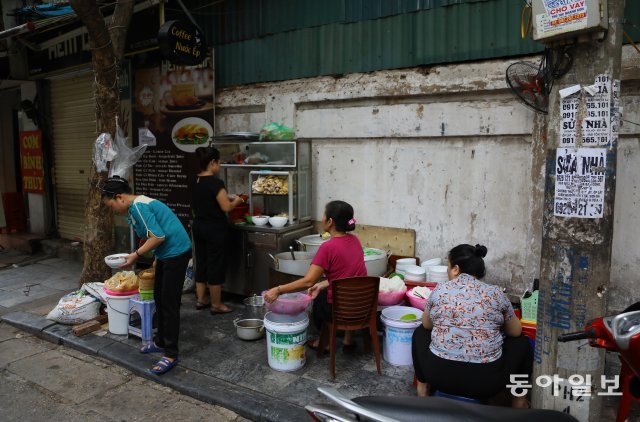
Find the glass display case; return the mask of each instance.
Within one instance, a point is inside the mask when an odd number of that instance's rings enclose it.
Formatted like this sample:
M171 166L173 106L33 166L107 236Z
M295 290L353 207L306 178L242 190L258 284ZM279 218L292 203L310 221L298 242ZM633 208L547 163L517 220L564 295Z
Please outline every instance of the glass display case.
M259 210L263 215L287 215L289 225L310 220L311 215L311 145L309 141L298 140L284 141L258 141L254 142L245 140L218 140L214 139L212 145L220 151L225 182L229 187L230 172L242 173L233 178L236 184L246 184L237 190L241 192L248 192L250 198L249 205L249 212L252 216L255 210Z
M237 141L232 143L226 142L214 142L214 146L220 150L221 154L221 163L226 167L265 168L296 168L298 156L297 152L298 144L296 141L271 141L255 142Z
M254 141L247 139L215 139L211 144L221 152L222 169L221 176L225 182L228 192L249 194L248 212L252 215L256 212L270 216L287 214L288 220L284 227L273 227L269 224L257 226L247 221L234 223L230 232L227 273L227 282L224 289L232 293L249 295L254 293L258 294L271 286L272 256L289 250L289 246L294 246L295 239L313 233L311 217L311 141L296 140L286 141Z

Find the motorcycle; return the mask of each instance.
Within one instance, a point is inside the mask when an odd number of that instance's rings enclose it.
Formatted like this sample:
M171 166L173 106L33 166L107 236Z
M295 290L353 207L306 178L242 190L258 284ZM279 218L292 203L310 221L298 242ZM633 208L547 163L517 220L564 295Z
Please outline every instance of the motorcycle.
M622 395L618 406L616 422L624 422L628 417L632 402L636 401L640 403L640 302L626 309L620 314L615 316L597 318L587 323L584 330L560 335L557 341L564 342L587 339L590 346L600 348L618 353L621 363L621 370L619 376L621 384Z
M390 422L422 422L427 421L450 422L484 422L488 421L505 422L538 422L542 420L546 422L573 422L578 421L573 416L553 410L525 409L519 409L478 404L459 401L447 398L435 397L399 396L368 396L355 398L351 400L333 388L319 387L318 390L336 405L308 405L304 407L314 421L321 422L348 422L359 421Z

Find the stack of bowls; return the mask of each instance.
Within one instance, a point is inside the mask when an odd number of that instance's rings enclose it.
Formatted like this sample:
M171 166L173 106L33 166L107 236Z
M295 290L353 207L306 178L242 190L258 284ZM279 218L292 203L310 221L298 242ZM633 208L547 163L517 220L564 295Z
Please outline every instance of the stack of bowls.
M428 270L427 267L433 266L444 265L444 263L442 259L440 258L431 258L433 259L424 260L421 264L422 267Z
M432 266L428 267L427 277L427 281L436 283L448 281L448 275L447 271L448 267L441 265Z
M415 265L411 266L408 266L404 268L405 274L404 272L405 281L422 282L426 282L426 270L420 266Z
M406 268L414 266L416 266L416 262L417 262L415 258L401 258L396 261L395 272L400 274L405 275L406 269Z

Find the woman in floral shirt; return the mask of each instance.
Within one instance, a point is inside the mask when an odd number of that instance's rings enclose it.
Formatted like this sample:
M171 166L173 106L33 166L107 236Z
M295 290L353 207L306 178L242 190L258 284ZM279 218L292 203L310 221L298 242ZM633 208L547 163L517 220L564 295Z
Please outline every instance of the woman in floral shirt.
M421 327L417 328L413 336L413 360L418 383L418 395L427 395L427 384L431 385L433 389L456 395L480 399L488 399L503 390L510 381L509 374L525 374L530 376L532 369L532 352L528 339L521 335L522 327L514 312L511 304L499 287L478 281L485 276L484 258L488 252L485 246L461 244L452 249L448 256L448 282L438 284L427 301ZM513 397L513 407L526 407L528 403L525 397Z

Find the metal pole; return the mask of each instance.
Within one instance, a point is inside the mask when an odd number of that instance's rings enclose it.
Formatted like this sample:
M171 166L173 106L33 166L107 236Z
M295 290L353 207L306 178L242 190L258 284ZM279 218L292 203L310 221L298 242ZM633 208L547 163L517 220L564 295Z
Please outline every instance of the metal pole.
M568 121L563 114L559 90L578 84L584 88L594 84L598 75L608 75L612 87L619 83L623 29L624 0L608 0L608 30L603 41L592 41L575 45L572 70L555 83L549 99L549 111L546 152L546 174L537 334L534 358L533 407L559 410L573 415L582 421L599 421L602 406L601 379L604 369L604 351L587 346L585 342L557 343L559 333L581 330L588 320L604 315L607 288L610 280L611 251L613 231L617 149L617 127L613 118L614 129L606 140L602 139L593 144L592 140L584 137L588 129L582 129L581 118L589 119L593 104L587 109L590 94L583 91L575 113L575 145L565 150L561 140L562 124ZM592 175L604 175L604 199L599 200L603 214L586 213L580 208L584 201L575 200L573 210L571 201L564 201L564 210L555 185L568 187L567 180L571 180L577 192L585 192L583 184L587 181L580 169L590 171ZM580 387L589 384L587 375L591 377L588 396L580 396ZM610 94L611 106L616 102ZM551 385L544 387L550 378ZM559 216L564 213L572 216Z

